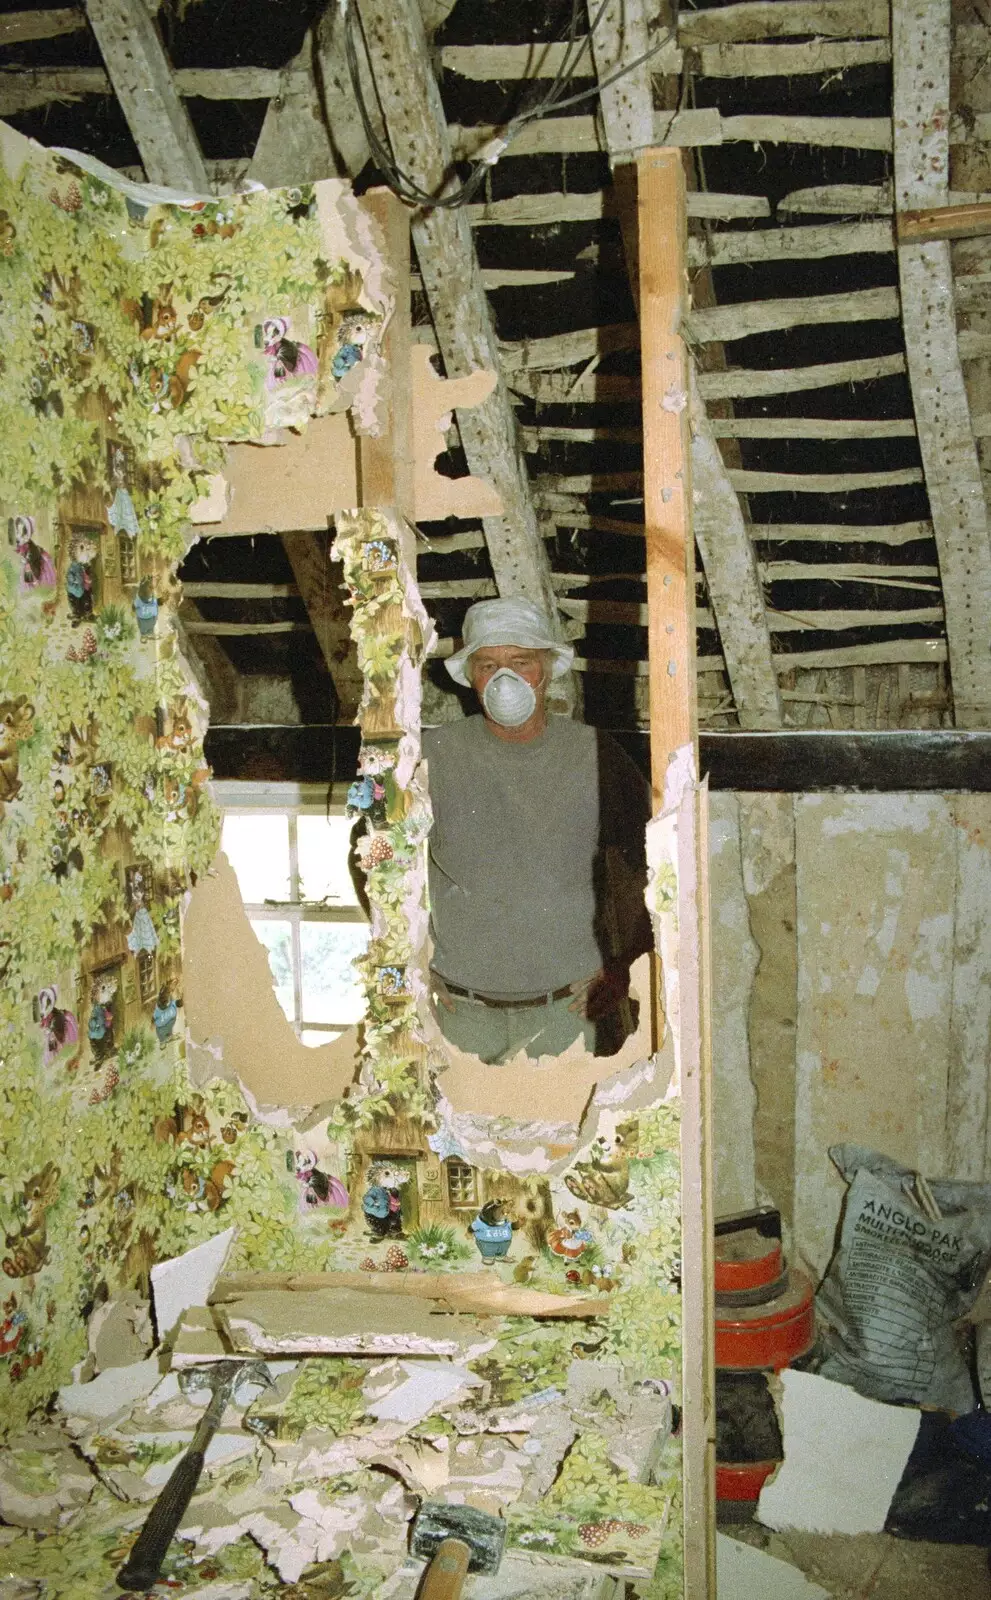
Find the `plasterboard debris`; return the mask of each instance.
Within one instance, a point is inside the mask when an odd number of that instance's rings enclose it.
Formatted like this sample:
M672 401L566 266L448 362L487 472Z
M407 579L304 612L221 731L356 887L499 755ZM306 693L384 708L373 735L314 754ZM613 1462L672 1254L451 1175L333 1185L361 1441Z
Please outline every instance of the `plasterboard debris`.
M135 1403L151 1392L157 1385L162 1375L159 1359L155 1356L129 1367L109 1369L88 1383L75 1384L61 1388L58 1393L58 1406L69 1420L70 1426L77 1420L106 1422L118 1415L122 1415Z
M418 1422L432 1412L441 1402L449 1400L466 1388L480 1382L464 1366L423 1361L398 1363L407 1380L396 1387L390 1388L380 1399L369 1401L368 1412L381 1421Z
M828 1591L810 1581L799 1571L788 1563L772 1557L760 1550L717 1532L717 1600L828 1600Z
M495 1339L486 1340L478 1323L468 1317L434 1313L428 1305L399 1293L370 1295L362 1290L338 1289L302 1296L288 1292L271 1291L244 1295L235 1303L213 1309L234 1353L254 1355L305 1354L336 1354L469 1356L491 1346Z
M158 1263L151 1270L152 1296L156 1323L160 1338L165 1338L175 1327L184 1312L193 1306L205 1306L216 1281L222 1272L236 1234L236 1228L229 1228L202 1244L171 1260Z
M92 1474L74 1453L64 1435L55 1428L35 1427L31 1433L11 1439L0 1457L0 1516L7 1525L43 1531L55 1529L92 1496L95 1484Z
M94 1309L88 1324L88 1343L98 1371L127 1366L141 1361L148 1355L154 1342L150 1314L146 1300L135 1289L122 1293Z
M784 1455L782 1466L762 1490L758 1504L758 1519L772 1529L851 1534L883 1531L887 1514L918 1433L921 1413L917 1408L889 1405L860 1396L850 1388L814 1374L787 1369L781 1375L782 1392L781 1413Z
M585 1573L534 1558L508 1553L503 1559L497 1574L473 1577L473 1600L532 1600L538 1595L544 1600L606 1600L614 1595L613 1579L605 1575ZM425 1563L409 1560L380 1587L377 1600L415 1600Z

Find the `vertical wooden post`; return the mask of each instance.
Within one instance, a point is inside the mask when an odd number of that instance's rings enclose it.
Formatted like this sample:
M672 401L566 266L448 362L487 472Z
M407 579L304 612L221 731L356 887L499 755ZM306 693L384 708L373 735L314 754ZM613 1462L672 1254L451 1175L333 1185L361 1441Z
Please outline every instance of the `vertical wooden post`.
M680 331L686 307L686 216L685 183L680 150L666 148L643 151L638 162L638 186L645 514L648 599L650 626L650 682L652 778L655 812L661 804L669 757L682 746L698 739L695 703L694 544L691 534L691 500L687 354Z
M393 505L411 523L414 519L410 357L411 344L410 301L410 212L388 189L374 189L367 193L362 202L375 218L383 233L390 283L396 301L384 341L383 352L387 377L385 423L379 436L360 435L358 439L359 487L360 503L365 506Z
M672 757L690 747L692 760L674 769L697 777L698 761L695 667L695 594L688 396L688 357L680 331L686 306L686 213L684 173L679 149L644 150L638 160L638 211L652 784L654 811L677 807L680 1029L679 1056L682 1121L683 1450L685 1590L687 1600L715 1600L714 1423L710 1097L711 1049L708 998L709 980L706 792L690 782L664 796Z

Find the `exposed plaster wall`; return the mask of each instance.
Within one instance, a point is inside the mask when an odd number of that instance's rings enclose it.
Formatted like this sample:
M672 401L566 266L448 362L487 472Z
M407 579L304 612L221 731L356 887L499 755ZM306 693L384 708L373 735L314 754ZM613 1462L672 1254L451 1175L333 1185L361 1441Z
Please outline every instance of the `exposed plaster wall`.
M745 1209L756 1202L754 1116L756 1097L750 1070L748 1015L752 987L760 952L751 936L740 846L740 808L736 795L716 793L711 797L709 827L710 849L711 936L713 971L712 1019L715 1047L713 1057L713 1109L715 1140L715 1214Z
M830 1144L848 1139L875 1147L930 1174L980 1179L989 1171L988 1077L991 1060L991 797L918 795L746 795L713 798L712 851L716 1189L717 1211L745 1203L741 1174L751 1172L757 1199L773 1201L794 1226L793 1250L821 1271L829 1258L843 1191L826 1153ZM749 1029L741 1051L740 1006L747 1009Z
M759 963L750 994L749 1031L752 1076L757 1098L755 1118L755 1169L758 1197L779 1206L787 1232L792 1220L795 1179L795 1039L797 1003L796 877L794 814L790 795L752 793L739 795L744 886L748 899L751 932L759 951Z
M879 796L803 796L795 805L799 965L797 1050L795 1230L803 1252L815 1267L823 1270L830 1255L843 1187L825 1154L829 1143L851 1139L936 1174L944 1170L953 907L956 882L955 839L947 802L936 796L895 794Z
M951 809L956 849L956 893L946 1119L946 1170L959 1178L982 1179L991 1171L991 1148L988 1125L988 1082L991 1065L991 936L988 917L991 904L991 796L961 796L952 798Z

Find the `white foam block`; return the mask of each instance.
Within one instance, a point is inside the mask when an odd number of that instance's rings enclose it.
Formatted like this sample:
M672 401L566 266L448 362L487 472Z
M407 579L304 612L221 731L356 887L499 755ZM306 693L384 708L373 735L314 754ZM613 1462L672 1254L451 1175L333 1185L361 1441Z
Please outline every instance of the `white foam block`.
M222 1272L237 1230L232 1227L177 1257L157 1264L151 1268L151 1284L156 1324L160 1340L171 1332L183 1314L192 1307L205 1306L216 1281Z
M921 1415L917 1408L892 1406L860 1396L850 1388L817 1375L787 1369L781 1374L784 1462L762 1491L758 1503L758 1520L772 1529L851 1534L883 1531L885 1519L918 1433Z
M796 1568L755 1548L717 1532L716 1538L717 1560L717 1600L830 1600L828 1591L810 1581Z

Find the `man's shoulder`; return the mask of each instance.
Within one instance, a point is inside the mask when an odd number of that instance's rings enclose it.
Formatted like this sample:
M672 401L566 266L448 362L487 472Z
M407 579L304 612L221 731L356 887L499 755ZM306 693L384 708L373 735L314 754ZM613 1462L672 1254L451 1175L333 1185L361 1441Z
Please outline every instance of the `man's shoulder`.
M556 743L574 750L595 748L596 730L592 726L567 716L553 715L548 722L548 728Z
M484 720L480 714L461 718L422 730L422 744L423 754L429 759L431 755L444 755L449 752L460 752L477 742Z

